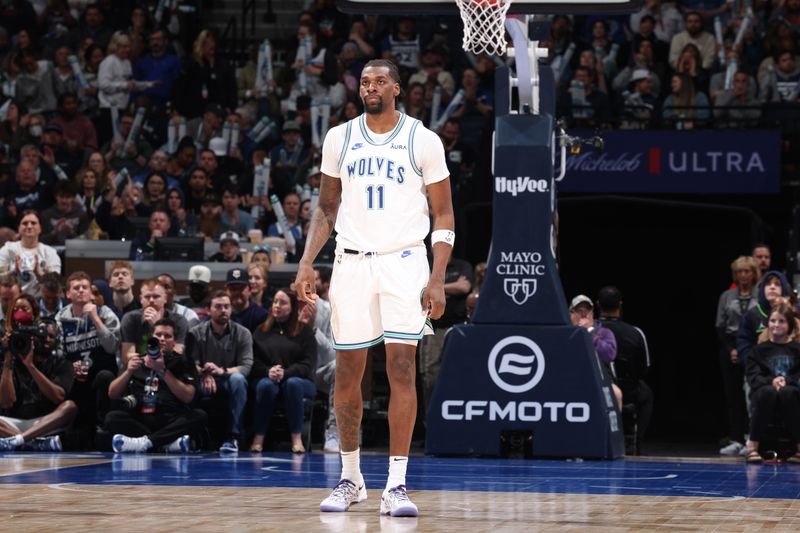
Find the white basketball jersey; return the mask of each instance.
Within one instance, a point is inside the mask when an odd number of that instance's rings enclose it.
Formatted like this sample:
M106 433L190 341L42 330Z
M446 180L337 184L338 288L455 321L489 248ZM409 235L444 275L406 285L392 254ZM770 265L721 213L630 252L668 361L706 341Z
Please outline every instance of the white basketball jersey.
M425 186L445 179L448 175L443 146L438 136L423 126L421 122L398 112L399 119L395 128L386 134L376 134L368 129L364 114L329 131L324 143L321 169L324 174L341 180L342 196L335 227L339 246L365 252L389 252L421 242L431 229Z

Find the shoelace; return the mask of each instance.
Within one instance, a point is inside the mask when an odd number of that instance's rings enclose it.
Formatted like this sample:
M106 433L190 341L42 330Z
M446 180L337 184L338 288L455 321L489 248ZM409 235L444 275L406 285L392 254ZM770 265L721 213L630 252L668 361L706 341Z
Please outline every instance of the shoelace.
M399 500L408 501L409 499L404 485L400 485L389 490L389 494Z
M349 493L352 489L350 487L355 488L355 484L347 480L342 479L334 488L331 496L342 499L349 497Z

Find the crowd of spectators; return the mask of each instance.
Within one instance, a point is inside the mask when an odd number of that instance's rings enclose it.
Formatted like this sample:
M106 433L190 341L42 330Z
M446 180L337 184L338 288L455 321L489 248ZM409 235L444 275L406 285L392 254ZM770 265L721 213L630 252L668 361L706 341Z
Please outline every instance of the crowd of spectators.
M288 262L300 257L314 193L320 182L319 157L325 130L360 115L359 74L364 62L380 56L396 61L403 79L400 109L438 132L444 145L456 208L485 196L494 109L494 71L503 61L486 55L472 56L461 51L458 21L453 17L349 16L338 12L331 0L306 2L291 40L272 39L272 78L265 77L259 41L238 56L214 31L203 28L199 2L114 1L14 0L0 3L0 270L0 314L5 332L48 318L51 322L38 350L4 358L0 395L2 447L54 449L61 443L44 437L73 422L78 427L110 429L124 436L110 444L123 451L187 448L185 435L219 421L221 450L234 451L255 431L250 449L261 450L276 401L287 402L292 450L301 451L298 403L314 396L312 385L325 394L333 390L334 362L325 300L313 309L300 307L290 289L270 284L270 265L277 255L264 245L246 253L239 244L255 232L295 243L284 256ZM632 15L550 17L550 38L539 43L551 52L541 63L556 74L558 113L576 125L646 128L746 127L761 124L769 109L790 109L800 96L797 30L800 25L800 0L646 2ZM130 240L130 260L151 259L161 237L200 237L220 244L220 251L208 260L248 265L229 270L224 292L211 291L209 268L198 264L188 273L189 294L176 299L174 279L164 274L134 290L134 266L122 261L111 269L107 282L63 270L57 248L71 238ZM475 266L454 257L447 270L447 313L421 347L423 396L427 399L435 382L444 335L451 326L467 321L478 297L485 264ZM625 397L642 396L641 416L648 419L652 400L640 381L643 372L633 371L621 385ZM722 324L723 363L733 362L734 318ZM620 310L599 298L599 325L614 330ZM326 421L326 448L337 449L335 419ZM728 368L731 390L743 379L742 369ZM257 177L269 163L269 188L259 188ZM271 196L276 195L286 219L279 222ZM322 293L331 274L322 269L317 287ZM161 402L165 406L156 417L141 411ZM735 438L744 440L745 419L738 418ZM458 93L463 102L446 116L447 105ZM189 400L186 386L196 387L199 397ZM46 353L56 354L69 364L60 364Z
M783 452L788 462L800 463L800 384L797 379L800 368L800 347L798 333L800 329L796 292L783 272L771 269L771 248L762 242L754 245L751 256L740 256L731 263L732 287L720 294L716 319L716 327L720 342L719 358L723 381L729 426L729 439L719 451L724 456L745 456L748 463L761 463L765 458L776 459ZM777 441L788 436L789 445L784 448Z
M660 127L686 129L709 127L740 128L764 124L782 110L795 109L799 95L800 65L797 61L798 47L797 23L800 18L800 4L797 0L743 1L645 0L641 10L632 15L590 16L585 18L555 17L552 23L552 39L545 43L550 52L549 64L553 66L560 91L558 103L559 113L571 117L573 125L614 126L631 129Z

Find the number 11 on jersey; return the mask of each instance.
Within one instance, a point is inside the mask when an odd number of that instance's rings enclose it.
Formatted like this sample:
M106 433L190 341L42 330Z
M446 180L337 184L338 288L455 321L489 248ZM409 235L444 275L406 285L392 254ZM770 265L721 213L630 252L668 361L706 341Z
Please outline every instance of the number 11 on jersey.
M379 210L384 208L384 185L370 185L366 187L368 204L368 209L379 209Z

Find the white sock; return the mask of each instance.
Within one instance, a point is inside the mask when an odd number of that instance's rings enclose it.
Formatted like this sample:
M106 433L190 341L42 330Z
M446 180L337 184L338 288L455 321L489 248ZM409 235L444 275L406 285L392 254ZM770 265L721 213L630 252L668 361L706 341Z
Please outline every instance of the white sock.
M358 448L351 452L345 452L341 451L340 454L342 462L342 473L341 478L350 480L358 485L363 483L363 477L360 471L360 448Z
M408 461L408 456L389 456L389 474L386 486L386 490L402 485L406 485L406 472Z
M22 446L25 442L24 438L23 438L22 434L18 434L11 437L11 441L13 445L17 447Z

